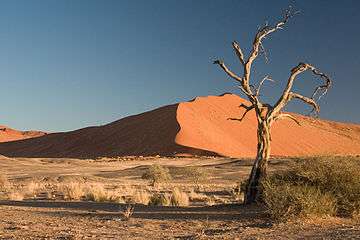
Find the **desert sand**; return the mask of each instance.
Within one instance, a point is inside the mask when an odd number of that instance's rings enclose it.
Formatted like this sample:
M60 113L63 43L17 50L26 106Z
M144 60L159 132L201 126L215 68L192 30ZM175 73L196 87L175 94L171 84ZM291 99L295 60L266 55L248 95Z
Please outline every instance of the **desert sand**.
M0 157L0 174L6 174L10 181L17 185L25 186L34 181L46 187L33 192L20 201L0 200L0 239L186 239L338 239L356 239L360 233L360 223L352 219L338 218L330 218L305 220L301 219L286 223L277 223L270 220L261 207L257 206L246 206L239 204L224 204L233 201L234 196L231 191L239 180L246 180L252 165L252 159L235 159L219 157L178 157L174 158L148 157L89 159L82 159L8 158ZM78 181L88 185L95 182L103 184L108 189L120 191L124 194L129 194L140 189L147 189L151 191L166 191L174 187L179 187L187 191L194 188L194 184L188 180L176 175L171 183L164 184L157 189L151 188L145 180L141 179L142 174L151 164L159 164L168 166L173 173L179 168L191 166L199 167L209 174L208 179L201 183L200 193L207 198L214 198L214 203L200 203L191 201L190 206L182 207L160 206L147 206L140 204L136 204L134 213L130 221L123 221L121 212L127 204L106 202L80 201L65 201L57 191L51 188L57 184ZM272 159L268 165L271 172L286 168L290 159Z
M0 144L0 153L7 156L16 157L53 157L86 158L137 155L147 156L206 155L234 157L254 157L256 152L256 121L254 112L250 112L242 122L230 120L227 118L239 118L245 110L238 106L242 103L247 105L247 101L234 94L224 94L219 96L198 97L191 101L162 107L151 111L127 117L103 126L89 127L74 131L61 133L54 133L35 138ZM312 118L297 114L293 114L301 124L301 127L291 120L286 119L275 123L272 129L272 156L348 155L360 153L360 125L342 123Z

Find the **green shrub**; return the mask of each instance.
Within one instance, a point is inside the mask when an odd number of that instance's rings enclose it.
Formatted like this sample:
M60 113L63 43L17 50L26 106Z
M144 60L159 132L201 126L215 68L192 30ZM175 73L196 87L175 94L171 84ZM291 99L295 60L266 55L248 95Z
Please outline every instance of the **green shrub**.
M276 219L280 218L287 219L295 216L316 215L328 215L351 216L360 211L360 162L358 158L332 157L315 157L317 158L300 159L296 160L289 169L275 174L263 182L263 200L269 213Z
M285 182L280 184L269 181L264 182L264 202L267 208L267 212L276 220L286 220L295 217L304 217L314 215L318 216L335 215L336 211L336 199L332 195L327 193L323 194L318 188L306 185L295 185Z
M170 181L172 179L168 168L160 165L154 164L155 165L151 165L148 169L142 176L143 180L144 179L150 180L151 184L154 185L156 184Z

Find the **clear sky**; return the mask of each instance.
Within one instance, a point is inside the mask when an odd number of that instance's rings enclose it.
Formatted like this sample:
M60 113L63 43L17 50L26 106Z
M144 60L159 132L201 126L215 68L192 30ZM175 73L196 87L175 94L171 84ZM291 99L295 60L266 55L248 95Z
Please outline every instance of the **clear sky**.
M241 70L231 49L231 41L237 39L247 55L257 28L267 20L272 23L279 19L283 11L290 4L301 10L301 14L292 19L285 29L274 34L263 42L271 61L266 65L261 57L255 64L254 82L268 73L277 82L264 88L265 100L274 101L286 82L290 69L301 61L306 61L318 67L333 78L334 86L321 103L321 118L360 123L360 13L360 1L354 0L335 1L323 0L280 1L256 0L181 0L133 0L129 1L55 0L5 0L0 2L0 78L1 86L0 101L1 105L0 123L19 129L34 129L50 131L65 131L92 125L104 124L126 116L180 101L189 100L198 95L216 95L226 92L239 93L234 85L212 61L217 57L224 59L234 70ZM311 94L315 79L306 75L296 82L296 88L304 94ZM289 110L302 112L307 110L300 102L289 105Z

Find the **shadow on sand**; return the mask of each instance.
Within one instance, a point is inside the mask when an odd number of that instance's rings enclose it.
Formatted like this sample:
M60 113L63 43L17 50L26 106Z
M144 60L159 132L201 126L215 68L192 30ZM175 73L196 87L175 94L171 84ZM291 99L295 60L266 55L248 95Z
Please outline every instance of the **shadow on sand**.
M233 205L224 205L197 207L171 207L155 206L135 205L135 210L133 218L143 219L164 220L196 220L219 221L241 221L243 220L256 222L257 227L258 225L268 226L266 216L261 208L257 206ZM48 208L52 211L41 211L42 214L47 214L55 216L61 215L82 216L99 218L104 219L108 219L119 218L121 212L128 204L86 202L36 201L0 201L0 206L13 206L39 208Z

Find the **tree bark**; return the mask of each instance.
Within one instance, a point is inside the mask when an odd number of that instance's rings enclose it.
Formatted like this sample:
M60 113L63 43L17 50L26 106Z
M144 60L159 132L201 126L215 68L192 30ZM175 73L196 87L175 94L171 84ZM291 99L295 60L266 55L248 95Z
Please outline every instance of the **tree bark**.
M268 161L270 156L271 146L270 124L266 121L262 121L258 123L258 128L257 135L258 139L257 152L257 156L251 172L250 177L247 184L244 202L246 204L250 204L256 202L261 194L261 183L262 179L266 178Z

